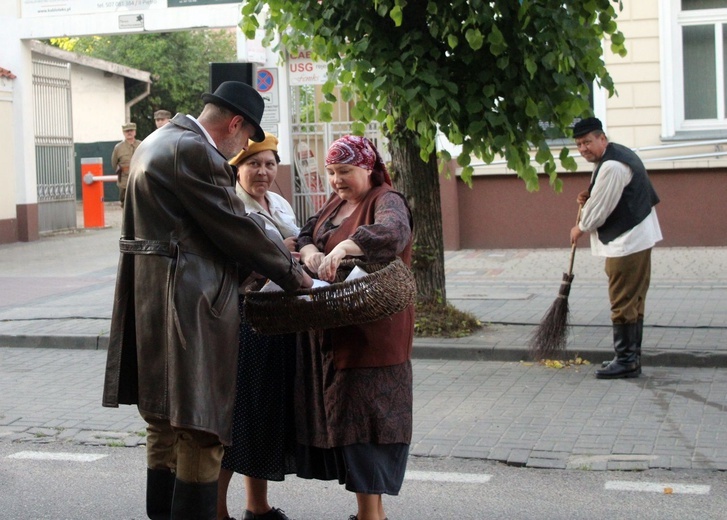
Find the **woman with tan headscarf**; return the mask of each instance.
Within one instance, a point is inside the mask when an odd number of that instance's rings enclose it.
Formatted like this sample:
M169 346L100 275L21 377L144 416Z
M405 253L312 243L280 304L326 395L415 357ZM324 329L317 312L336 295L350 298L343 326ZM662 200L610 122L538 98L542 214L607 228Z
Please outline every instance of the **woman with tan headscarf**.
M298 347L295 396L296 402L296 426L299 445L298 475L302 477L337 481L356 494L358 510L349 520L386 520L381 494L397 495L403 482L412 432L412 376L411 355L414 321L413 305L403 311L374 322L319 331L302 336ZM408 265L411 259L413 219L404 196L393 190L388 172L378 152L367 138L346 135L330 146L326 159L326 170L333 193L324 207L305 224L298 239L301 258L307 269L322 280L331 281L342 259L355 256L367 262L388 262L398 256Z
M295 367L295 335L264 336L256 333L244 317L244 286L240 296L240 347L238 364L236 397L233 420L233 446L226 447L219 479L217 518L230 520L226 496L233 471L244 475L247 505L241 520L289 520L283 511L269 505L267 497L268 480L281 481L287 475L295 472L294 456L295 444L292 386ZM238 183L237 192L244 202L248 213L256 213L263 219L269 232L278 234L291 251L295 251L298 228L292 207L283 197L269 190L275 181L280 160L277 151L278 138L266 132L264 142L249 142L249 147L229 162L238 167Z

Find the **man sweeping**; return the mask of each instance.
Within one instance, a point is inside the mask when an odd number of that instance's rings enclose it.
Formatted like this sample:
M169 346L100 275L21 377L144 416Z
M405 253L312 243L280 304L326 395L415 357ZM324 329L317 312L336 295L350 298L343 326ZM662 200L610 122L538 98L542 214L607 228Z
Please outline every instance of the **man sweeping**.
M570 234L572 244L588 231L591 235L592 255L605 257L605 270L608 277L608 289L611 311L615 357L595 373L598 379L632 378L641 375L641 348L646 295L649 287L651 267L651 249L662 237L655 207L659 199L649 179L643 163L635 153L623 145L609 142L600 120L596 118L585 118L574 126L573 135L580 154L594 166L589 189L578 194L578 203L583 206L579 224L573 227Z

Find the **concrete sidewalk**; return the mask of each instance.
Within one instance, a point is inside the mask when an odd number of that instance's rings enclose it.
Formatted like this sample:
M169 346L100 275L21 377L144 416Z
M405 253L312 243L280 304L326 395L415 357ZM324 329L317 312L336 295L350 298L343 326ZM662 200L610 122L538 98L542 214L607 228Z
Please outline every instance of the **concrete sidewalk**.
M35 242L0 245L0 346L105 349L107 345L117 261L120 212L118 205L108 204L106 214L107 228L54 234ZM468 250L445 253L447 298L452 304L475 315L488 325L474 335L457 339L416 338L414 352L415 358L508 361L527 359L527 340L557 295L563 271L567 268L571 248L521 250ZM644 339L644 365L727 367L727 248L657 248L653 252L653 274L647 305ZM611 335L606 283L602 259L591 256L585 241L576 254L574 270L575 278L569 299L572 329L569 344L569 356L578 355L595 363L612 356Z

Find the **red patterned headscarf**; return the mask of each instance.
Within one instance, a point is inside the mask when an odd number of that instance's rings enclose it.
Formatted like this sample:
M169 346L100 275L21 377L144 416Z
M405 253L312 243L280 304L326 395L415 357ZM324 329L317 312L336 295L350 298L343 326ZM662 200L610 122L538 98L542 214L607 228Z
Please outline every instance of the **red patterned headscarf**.
M325 162L326 165L335 164L348 164L360 167L372 171L371 179L374 186L376 186L386 183L391 186L392 182L386 167L380 155L372 143L366 137L346 135L332 143L328 150Z

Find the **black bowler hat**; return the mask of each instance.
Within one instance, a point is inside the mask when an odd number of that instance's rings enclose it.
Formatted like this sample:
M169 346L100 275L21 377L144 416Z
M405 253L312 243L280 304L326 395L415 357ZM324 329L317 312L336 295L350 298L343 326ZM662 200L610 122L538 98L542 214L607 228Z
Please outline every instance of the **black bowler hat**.
M583 136L594 131L600 130L601 132L603 129L602 122L598 118L592 117L588 117L590 118L582 119L574 125L573 130L573 137L576 138Z
M206 103L212 103L223 106L235 113L244 116L246 120L255 127L255 133L251 139L256 142L261 142L266 138L263 130L260 125L261 120L264 110L264 103L263 99L257 91L252 87L242 82L234 81L227 81L220 84L213 94L205 93L202 96L202 100Z

